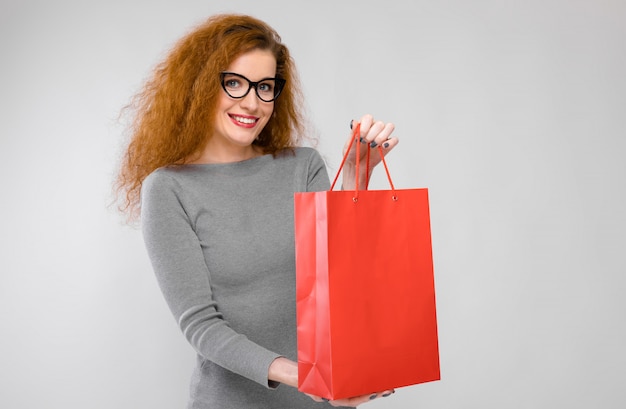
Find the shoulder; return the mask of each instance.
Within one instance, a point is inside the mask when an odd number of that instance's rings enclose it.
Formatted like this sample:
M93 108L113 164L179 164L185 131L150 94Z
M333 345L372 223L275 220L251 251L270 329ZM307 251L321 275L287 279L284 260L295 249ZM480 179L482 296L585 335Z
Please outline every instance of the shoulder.
M328 190L329 182L326 168L326 164L322 156L316 149L309 147L300 147L281 154L282 157L291 162L287 170L293 174L295 180L297 180L296 187L296 191L321 191Z
M185 178L180 176L181 171L173 167L164 167L154 171L145 178L142 184L140 204L142 225L149 225L155 223L160 223L176 214L186 214L186 207L188 204L188 199L185 187Z
M142 192L151 192L158 191L163 189L170 190L177 184L173 175L174 172L169 168L164 167L155 170L147 176L144 180L142 184Z
M283 163L278 167L285 168L289 168L296 173L316 173L321 169L326 167L326 163L320 153L316 149L309 147L297 147L297 148L286 150L276 155L275 162Z
M170 201L174 199L178 200L182 199L185 184L187 184L184 170L173 167L164 167L155 170L146 177L142 183L141 194L142 208L148 201L152 203Z
M318 163L324 163L323 159L319 152L315 149L311 147L296 147L296 148L284 150L276 155L276 159L295 162L301 165L303 164Z
M309 158L320 158L321 160L321 156L319 152L315 149L311 147L297 147L299 148L295 148L296 154L297 156Z

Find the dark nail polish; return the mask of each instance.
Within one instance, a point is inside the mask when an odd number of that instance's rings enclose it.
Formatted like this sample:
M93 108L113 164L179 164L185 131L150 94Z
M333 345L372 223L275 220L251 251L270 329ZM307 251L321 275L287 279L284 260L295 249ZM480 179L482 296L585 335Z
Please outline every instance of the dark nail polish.
M355 121L351 120L350 123L350 129L353 129L353 122Z
M370 396L369 399L372 400L377 398L377 394L374 394Z
M387 393L386 393L381 396L383 397L387 397L391 395L393 393L391 392Z
M323 401L328 402L329 402L329 399L325 398L322 398Z
M389 143L387 142L386 141L383 145L384 148L388 148L389 147Z
M361 143L365 143L367 141L362 137L361 136L359 140Z
M372 142L371 142L370 146L371 148L375 148L377 145L378 144L374 141Z

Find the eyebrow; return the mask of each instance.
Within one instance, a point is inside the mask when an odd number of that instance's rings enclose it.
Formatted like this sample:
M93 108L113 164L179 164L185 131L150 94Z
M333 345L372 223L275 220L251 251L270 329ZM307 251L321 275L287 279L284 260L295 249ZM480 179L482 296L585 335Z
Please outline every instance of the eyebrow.
M257 81L253 81L244 75L233 71L224 71L220 73L223 74L229 74L239 76L249 81L250 82L259 82L268 79L276 79L279 77L273 76L268 76L264 77Z

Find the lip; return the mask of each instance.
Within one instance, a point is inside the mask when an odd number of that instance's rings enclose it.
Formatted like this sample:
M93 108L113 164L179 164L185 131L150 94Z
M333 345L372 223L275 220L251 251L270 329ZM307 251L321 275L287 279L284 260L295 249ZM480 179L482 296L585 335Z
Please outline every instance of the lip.
M228 115L231 120L231 122L238 126L245 128L251 128L255 127L259 120L259 118L254 116L244 115L228 114ZM247 122L240 121L243 120Z

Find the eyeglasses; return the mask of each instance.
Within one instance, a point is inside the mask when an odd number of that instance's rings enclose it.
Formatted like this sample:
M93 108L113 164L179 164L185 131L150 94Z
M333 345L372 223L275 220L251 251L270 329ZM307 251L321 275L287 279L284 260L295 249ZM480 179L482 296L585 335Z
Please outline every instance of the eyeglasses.
M274 101L280 94L284 86L286 81L280 78L265 78L257 82L251 81L242 75L230 72L221 72L221 85L225 92L232 98L239 99L245 97L249 92L251 88L254 88L257 95L260 100L266 102Z

